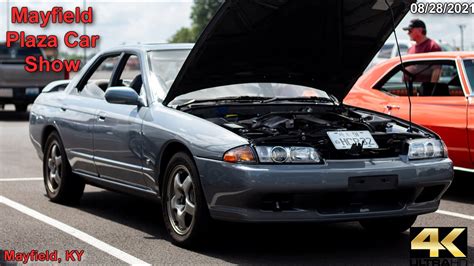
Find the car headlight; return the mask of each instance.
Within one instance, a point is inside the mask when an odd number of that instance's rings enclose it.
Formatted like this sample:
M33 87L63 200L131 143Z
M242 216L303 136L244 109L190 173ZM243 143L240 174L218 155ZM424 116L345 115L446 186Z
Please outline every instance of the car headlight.
M433 139L428 139L422 138L424 139L416 139L408 140L407 142L409 146L408 153L408 158L413 160L418 159L425 159L434 158L447 157L447 149L445 145L441 140Z
M235 148L228 151L224 154L223 159L224 161L232 163L256 163L256 159L254 155L254 153L251 147L249 146L241 146L236 148Z
M259 160L263 163L318 163L322 161L318 153L314 148L310 147L306 147L292 146L288 147L278 146L258 146L254 149L256 149Z

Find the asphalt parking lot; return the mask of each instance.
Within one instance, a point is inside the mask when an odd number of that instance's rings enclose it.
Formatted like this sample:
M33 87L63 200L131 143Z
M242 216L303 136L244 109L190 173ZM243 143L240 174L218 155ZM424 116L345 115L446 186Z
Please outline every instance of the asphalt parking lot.
M75 206L64 206L50 202L45 195L42 179L41 164L28 138L28 114L15 113L8 107L6 111L0 111L0 249L20 252L58 250L60 255L66 250L85 250L81 261L87 264L117 264L138 263L161 264L240 264L283 263L336 264L408 265L409 261L409 233L394 238L368 234L356 223L320 224L289 224L265 225L219 224L203 245L195 250L187 250L172 245L166 237L158 203L111 192L88 186L79 205ZM474 175L457 173L455 182L443 199L439 212L419 217L415 226L449 226L468 227L469 264L474 264L474 195L472 191L474 183Z

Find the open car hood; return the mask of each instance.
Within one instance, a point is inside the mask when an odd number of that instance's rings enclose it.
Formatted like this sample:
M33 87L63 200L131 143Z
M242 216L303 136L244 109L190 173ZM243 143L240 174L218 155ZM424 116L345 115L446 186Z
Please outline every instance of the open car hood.
M303 85L323 90L334 95L341 101L345 96L392 32L393 26L391 13L384 0L226 0L203 32L182 67L164 100L165 105L180 95L206 88L234 84L254 82L273 82ZM396 27L408 11L410 4L416 0L386 0L392 8Z

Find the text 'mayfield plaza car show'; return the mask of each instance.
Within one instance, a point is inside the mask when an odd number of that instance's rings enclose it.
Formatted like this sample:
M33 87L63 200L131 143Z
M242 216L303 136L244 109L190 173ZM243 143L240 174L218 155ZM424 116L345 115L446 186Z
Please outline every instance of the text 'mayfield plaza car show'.
M58 265L63 264L110 265L311 264L320 265L474 265L474 193L474 3L469 1L361 0L257 0L109 1L95 0L47 2L11 1L0 1L0 128L0 265Z

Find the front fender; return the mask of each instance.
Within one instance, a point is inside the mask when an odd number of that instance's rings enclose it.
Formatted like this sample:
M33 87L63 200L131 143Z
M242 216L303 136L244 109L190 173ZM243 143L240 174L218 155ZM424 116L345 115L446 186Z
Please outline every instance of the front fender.
M221 159L224 152L234 147L249 144L248 140L228 130L206 120L180 111L157 104L162 106L159 106L150 108L149 112L145 115L143 124L144 142L144 151L153 154L157 157L159 151L170 141L176 141L181 143L187 147L194 156L212 159Z

